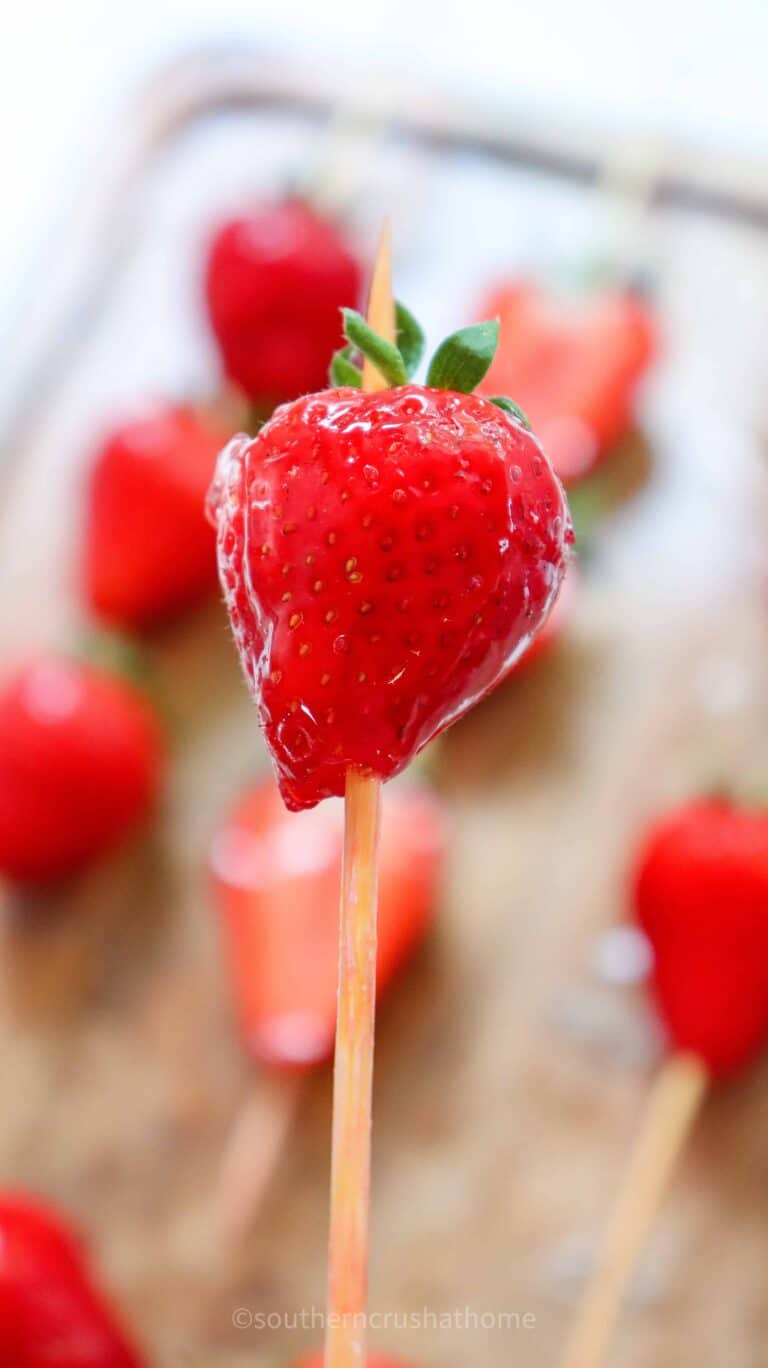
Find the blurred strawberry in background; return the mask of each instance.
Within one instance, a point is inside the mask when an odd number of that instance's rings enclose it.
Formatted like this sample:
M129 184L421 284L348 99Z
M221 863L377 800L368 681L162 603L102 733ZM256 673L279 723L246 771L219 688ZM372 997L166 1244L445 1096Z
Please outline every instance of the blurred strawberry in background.
M210 860L214 894L221 917L237 1013L246 1045L263 1063L310 1067L331 1057L335 1033L339 898L344 818L342 801L334 799L299 813L288 813L272 779L256 784L240 800L213 838ZM438 797L426 786L405 784L385 789L379 878L378 989L384 991L423 937L433 917L447 836L447 819Z
M0 688L0 872L16 881L41 885L76 874L115 845L148 814L159 787L164 752L160 724L146 695L127 680L62 655L46 654L23 666Z
M654 950L652 986L665 1026L676 1049L701 1055L711 1074L718 1078L743 1067L768 1046L768 808L718 797L697 799L661 816L646 834L634 874L634 899L637 917Z
M480 390L487 395L507 394L524 410L560 478L567 484L585 478L632 426L636 390L656 351L655 323L648 302L638 293L626 288L604 289L574 300L563 299L525 280L500 285L482 300L477 318L498 317L501 325L499 349Z
M0 1194L0 1363L5 1368L143 1368L144 1363L93 1280L78 1242L57 1216L40 1203L14 1192Z
M156 409L113 430L97 453L87 485L83 556L83 581L86 600L94 614L106 622L132 631L159 625L196 605L216 588L215 536L205 517L204 505L217 454L232 434L198 411L186 406Z
M205 272L205 293L209 317L227 377L267 414L278 403L327 387L329 363L334 351L343 344L340 308L358 304L363 272L338 226L301 199L292 199L265 206L223 224L212 239Z

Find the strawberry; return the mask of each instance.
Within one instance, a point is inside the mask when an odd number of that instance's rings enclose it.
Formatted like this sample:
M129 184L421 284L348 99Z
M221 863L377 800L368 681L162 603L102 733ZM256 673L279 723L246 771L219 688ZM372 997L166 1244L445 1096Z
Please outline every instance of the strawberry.
M0 872L24 883L45 883L77 873L119 841L147 812L158 788L163 743L157 718L143 694L125 680L77 661L56 655L43 655L20 669L0 689Z
M393 388L364 394L350 384L281 407L254 440L239 437L222 453L210 502L218 531L220 576L245 674L255 696L285 803L296 810L343 791L350 766L387 780L406 766L415 753L498 683L545 621L565 569L571 527L562 490L537 441L508 399L481 399L456 387L472 387L492 356L498 329L491 323L463 330L442 344L429 368L428 387L408 383L404 352L375 336L359 316L347 311L347 334L383 368ZM413 320L400 308L402 347L414 365ZM333 372L354 382L359 373L345 348Z
M106 622L131 630L155 626L194 606L216 587L214 540L204 515L204 502L218 451L229 434L190 408L161 408L115 429L98 449L87 486L83 557L83 587L90 609Z
M701 798L662 816L645 836L633 880L635 911L655 953L652 985L656 1001L674 1047L700 1055L714 1077L722 1077L745 1066L768 1045L768 810L742 806L723 798Z
M501 390L513 394L528 414L560 478L569 484L585 477L629 429L637 385L655 354L655 327L648 305L637 293L623 288L602 292L579 304L561 302L526 281L501 285L483 301L481 316L499 316L501 327L500 349L481 388L488 394Z
M214 893L223 921L233 989L243 1036L251 1052L265 1064L308 1067L325 1061L332 1054L335 1030L338 939L338 893L341 871L344 820L342 805L335 801L299 814L287 814L274 782L265 780L248 791L213 837L210 859ZM383 992L421 941L431 920L445 847L447 821L437 798L425 787L409 786L388 791L384 801L379 888L377 987Z
M205 275L205 290L209 317L227 376L253 401L269 410L275 404L321 388L325 381L329 357L342 340L339 309L356 303L361 289L361 268L337 226L300 199L264 206L220 226L210 246Z
M511 668L509 674L517 677L528 671L529 667L546 657L559 644L572 616L574 608L574 599L577 595L577 584L578 578L575 564L570 564L550 613L540 630L532 639L527 649Z
M5 1368L142 1368L143 1362L103 1296L93 1282L77 1241L59 1219L41 1204L17 1193L0 1194L0 1363Z

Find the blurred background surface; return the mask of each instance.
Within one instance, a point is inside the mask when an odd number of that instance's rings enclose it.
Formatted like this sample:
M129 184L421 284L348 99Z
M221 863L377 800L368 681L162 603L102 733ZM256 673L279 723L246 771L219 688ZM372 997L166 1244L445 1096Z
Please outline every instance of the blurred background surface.
M486 99L523 121L530 117L621 131L633 137L668 138L702 149L761 158L765 153L764 55L768 46L768 14L759 0L703 5L690 0L671 6L657 0L640 7L628 0L609 6L594 0L575 6L557 0L531 5L483 1L468 8L452 7L426 2L350 8L317 5L311 0L218 4L204 0L143 0L117 7L75 0L65 8L39 2L17 7L9 17L2 61L0 112L4 126L5 208L0 225L0 253L18 269L28 258L29 249L73 193L73 182L108 133L137 84L149 71L188 49L208 44L230 47L256 42L267 67L273 55L293 54L335 78L342 98L376 80L427 92L433 81L449 87L459 101L466 95ZM13 283L3 272L3 301Z

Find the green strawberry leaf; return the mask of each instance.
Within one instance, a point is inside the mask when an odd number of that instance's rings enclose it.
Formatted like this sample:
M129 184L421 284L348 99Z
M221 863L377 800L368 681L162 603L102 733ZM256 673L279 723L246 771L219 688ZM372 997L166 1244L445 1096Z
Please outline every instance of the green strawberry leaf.
M423 354L425 338L423 331L418 322L410 312L400 301L396 301L395 308L397 336L397 346L404 363L408 378L412 377L418 368Z
M528 430L531 431L531 425L524 411L513 401L506 396L494 396L489 398L489 402L515 417L520 424Z
M396 346L388 342L368 326L361 314L354 310L343 307L342 312L344 327L344 333L350 343L358 349L371 362L390 385L399 386L407 383L408 376L403 358Z
M329 378L333 387L351 387L360 388L362 384L362 370L351 359L353 349L350 345L334 353L329 370Z
M499 324L497 320L479 323L459 330L443 341L431 361L426 382L429 387L471 393L489 369L497 348L499 335Z

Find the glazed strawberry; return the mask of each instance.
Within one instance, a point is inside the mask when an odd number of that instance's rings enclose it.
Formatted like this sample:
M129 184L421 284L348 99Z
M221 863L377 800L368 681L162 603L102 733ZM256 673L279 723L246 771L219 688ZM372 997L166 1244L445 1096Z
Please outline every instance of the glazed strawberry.
M106 622L131 630L155 626L193 607L216 587L215 543L204 515L204 502L218 452L228 433L193 409L178 407L159 409L120 427L109 435L97 453L87 486L83 557L83 589L91 610Z
M655 352L655 327L648 305L635 291L615 289L595 294L582 303L563 302L526 281L500 286L482 302L481 316L498 316L501 327L499 350L481 389L488 395L500 391L511 394L525 410L560 478L569 483L586 476L630 428L637 386Z
M343 841L343 805L335 801L299 814L288 814L271 779L249 789L213 839L210 861L215 897L224 922L226 948L241 1030L249 1048L263 1063L290 1066L315 1065L331 1057L335 1032L338 941L338 903ZM384 991L424 936L433 914L445 845L447 821L437 797L424 787L410 785L389 790L385 796L380 854L377 988Z
M144 1363L98 1288L93 1283L78 1243L62 1222L43 1205L14 1193L0 1194L0 1363L5 1368L141 1368Z
M768 1045L768 810L740 806L723 798L695 800L662 817L646 836L633 882L637 916L654 950L653 990L664 1022L675 1047L701 1055L713 1076L724 1076L746 1065Z
M45 883L77 873L117 843L147 814L157 791L161 771L162 739L157 719L143 692L116 676L60 655L45 655L24 666L0 688L0 872L20 882Z
M298 199L265 206L222 225L212 242L206 268L205 289L210 322L219 347L226 375L254 401L268 409L281 402L321 388L325 383L329 357L342 340L340 307L356 305L361 287L361 268L338 227L307 204Z
M428 387L404 383L374 394L343 386L280 408L255 439L237 438L221 456L210 505L218 527L220 576L244 670L256 700L284 799L290 808L305 808L332 794L341 795L350 766L387 780L402 769L423 746L498 683L544 622L565 569L570 528L563 492L537 441L509 404L441 388L443 380L477 375L473 346L491 355L497 332L491 324L448 338L431 364ZM369 329L354 315L347 330L381 358L382 339L366 342ZM407 377L401 354L392 346L385 352L391 375ZM354 365L343 356L343 374L354 374Z
M577 588L578 576L575 563L570 563L551 611L540 630L533 638L527 649L511 669L510 674L518 677L544 658L559 644L570 622L574 609L574 600L577 596Z

